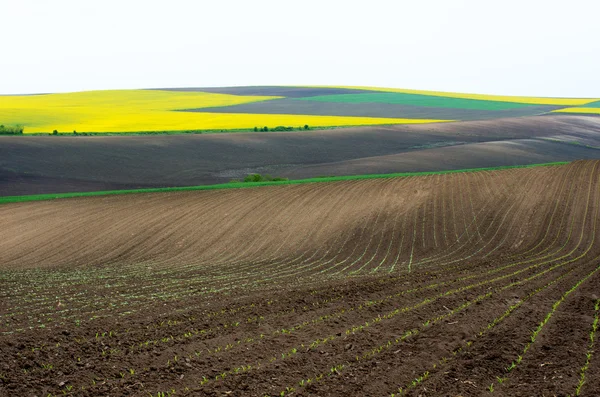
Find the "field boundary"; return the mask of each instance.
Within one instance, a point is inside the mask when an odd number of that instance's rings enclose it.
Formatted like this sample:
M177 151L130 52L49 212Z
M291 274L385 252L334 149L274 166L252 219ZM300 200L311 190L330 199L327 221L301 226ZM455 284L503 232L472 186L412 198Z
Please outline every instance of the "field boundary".
M281 181L253 182L236 182L208 185L174 187L133 189L87 192L79 192L31 195L11 196L0 197L0 204L50 200L70 198L116 195L144 193L156 193L212 190L246 188L311 183L371 179L378 179L448 174L470 172L491 171L520 168L529 168L547 166L557 166L569 164L569 162L552 162L536 164L506 166L460 169L456 170L432 171L405 173L371 174L344 176L333 176Z
M431 121L420 123L393 123L385 120L391 118L378 117L374 117L382 119L382 123L378 124L353 124L329 126L309 125L309 129L300 128L292 126L282 126L295 128L293 130L285 131L278 131L274 130L278 126L267 126L270 131L261 131L262 125L255 125L259 128L258 132L254 130L254 126L245 128L231 128L193 129L171 130L152 130L109 132L96 131L88 132L79 132L75 134L69 131L60 131L55 135L51 131L45 132L35 132L18 134L18 136L38 137L40 136L71 136L84 137L107 136L121 136L168 135L196 135L250 133L261 133L265 134L276 133L312 132L328 130L334 130L365 127L382 127L399 126L421 124L431 124L459 122L463 120L430 119L426 119ZM342 117L359 117L357 116L339 116ZM405 119L408 120L424 120L422 119ZM183 110L176 110L177 113ZM305 115L309 117L315 115Z

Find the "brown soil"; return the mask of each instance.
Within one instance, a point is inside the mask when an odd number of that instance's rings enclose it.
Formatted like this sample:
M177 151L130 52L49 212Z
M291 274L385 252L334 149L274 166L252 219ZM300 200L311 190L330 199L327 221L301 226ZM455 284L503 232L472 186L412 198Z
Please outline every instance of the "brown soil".
M0 395L13 396L164 396L391 396L527 396L574 395L586 357L600 282L600 161L578 161L568 165L499 171L268 187L251 189L97 197L2 205L0 209ZM600 361L594 353L580 395L597 395Z

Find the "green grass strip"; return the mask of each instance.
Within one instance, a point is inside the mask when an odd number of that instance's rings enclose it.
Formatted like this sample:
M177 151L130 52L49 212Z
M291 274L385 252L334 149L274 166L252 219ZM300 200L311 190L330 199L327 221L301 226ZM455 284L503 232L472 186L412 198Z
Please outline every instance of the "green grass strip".
M577 107L594 108L600 108L600 101L596 101L594 102L588 103L584 105L578 106Z
M396 93L383 93L379 94L346 94L328 95L300 98L295 100L343 103L379 103L394 104L427 107L482 110L504 110L543 105L496 101L459 98L432 96L418 94Z
M236 182L220 184L195 186L139 189L65 193L30 195L0 197L0 204L60 199L70 198L145 193L181 192L186 191L216 190L221 189L252 188L252 187L286 185L355 180L421 176L445 174L485 171L492 171L519 168L528 168L544 166L555 166L568 164L570 162L552 162L550 163L476 168L441 171L435 171L404 173L376 174L372 174L345 176L340 176L318 177L305 179L282 181L258 182Z

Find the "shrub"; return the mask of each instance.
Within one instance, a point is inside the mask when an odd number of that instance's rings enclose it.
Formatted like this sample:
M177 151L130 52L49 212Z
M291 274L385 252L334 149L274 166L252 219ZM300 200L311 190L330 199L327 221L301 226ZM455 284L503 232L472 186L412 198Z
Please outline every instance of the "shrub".
M258 127L255 126L254 128L254 132L258 132Z
M277 177L271 177L273 176L267 174L263 176L264 175L256 174L249 174L244 178L243 182L258 182L279 181L287 181L288 179L289 178Z
M305 130L309 130L309 126L307 125L305 125L304 128Z
M58 135L58 131L55 129L54 131L53 129L52 135Z
M259 182L263 181L263 177L259 174L249 174L244 178L244 182Z
M23 126L18 125L14 126L8 126L0 125L0 134L3 135L18 135L23 134L23 130L24 130Z
M293 127L278 126L271 130L274 131L293 131Z

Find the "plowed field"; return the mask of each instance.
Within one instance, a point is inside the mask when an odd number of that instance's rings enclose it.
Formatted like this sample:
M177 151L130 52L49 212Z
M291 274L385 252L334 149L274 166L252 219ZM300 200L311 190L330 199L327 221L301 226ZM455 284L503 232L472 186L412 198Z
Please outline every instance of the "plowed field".
M112 196L0 205L0 395L5 396L289 396L536 396L600 396L600 356L597 351L600 286L600 161L577 161L567 165L402 178L362 180L230 190Z

